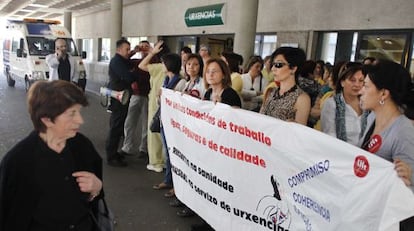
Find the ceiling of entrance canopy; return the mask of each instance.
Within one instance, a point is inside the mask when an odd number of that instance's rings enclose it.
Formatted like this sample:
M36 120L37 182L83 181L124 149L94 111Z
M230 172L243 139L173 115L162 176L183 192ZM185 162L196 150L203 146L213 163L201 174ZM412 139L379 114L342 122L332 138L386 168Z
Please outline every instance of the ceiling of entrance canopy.
M48 19L63 19L64 12L72 12L72 16L75 16L97 12L105 10L109 10L111 5L111 0L0 0L0 17L4 18L15 19L29 18ZM124 0L123 3L125 5L148 0Z

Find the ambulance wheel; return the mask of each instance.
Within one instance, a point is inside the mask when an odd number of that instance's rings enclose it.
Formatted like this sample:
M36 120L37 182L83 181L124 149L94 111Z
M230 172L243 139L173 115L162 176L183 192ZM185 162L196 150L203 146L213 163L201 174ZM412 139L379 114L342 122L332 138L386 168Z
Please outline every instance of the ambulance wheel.
M13 87L15 86L15 81L11 76L10 72L7 70L6 73L7 82L8 86Z
M31 85L30 81L26 78L25 81L25 87L26 93L28 91Z

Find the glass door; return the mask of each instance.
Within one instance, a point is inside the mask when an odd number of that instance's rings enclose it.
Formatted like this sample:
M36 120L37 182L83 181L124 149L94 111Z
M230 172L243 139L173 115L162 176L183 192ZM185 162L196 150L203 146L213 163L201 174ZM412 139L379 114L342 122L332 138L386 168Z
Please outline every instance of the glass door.
M384 59L391 60L398 63L402 64L403 66L407 66L407 60L411 38L411 34L408 32L361 32L359 38L357 50L357 55L356 60L362 60L366 57L373 57L379 59Z

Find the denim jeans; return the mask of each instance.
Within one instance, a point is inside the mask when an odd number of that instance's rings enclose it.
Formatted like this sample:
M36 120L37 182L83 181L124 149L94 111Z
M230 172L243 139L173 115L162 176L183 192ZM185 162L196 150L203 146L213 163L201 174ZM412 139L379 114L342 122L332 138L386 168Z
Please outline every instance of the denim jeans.
M163 127L161 124L161 129L160 133L163 147L163 151L165 156L166 168L164 179L164 183L168 185L173 185L171 167L170 158L167 144Z

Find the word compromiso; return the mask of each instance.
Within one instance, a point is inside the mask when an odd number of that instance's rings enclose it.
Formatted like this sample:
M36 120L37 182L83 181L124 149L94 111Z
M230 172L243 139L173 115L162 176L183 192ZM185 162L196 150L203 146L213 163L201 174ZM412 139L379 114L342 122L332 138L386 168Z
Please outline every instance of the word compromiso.
M329 160L323 160L325 161L320 161L302 171L295 175L289 178L288 179L288 183L291 188L305 182L306 181L316 176L326 172L329 170L330 164Z

